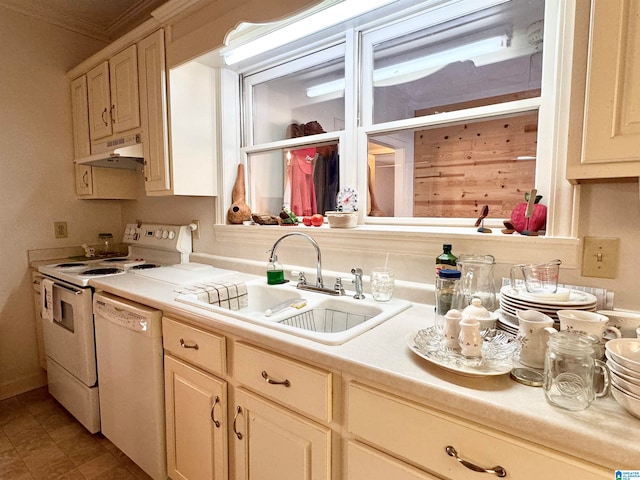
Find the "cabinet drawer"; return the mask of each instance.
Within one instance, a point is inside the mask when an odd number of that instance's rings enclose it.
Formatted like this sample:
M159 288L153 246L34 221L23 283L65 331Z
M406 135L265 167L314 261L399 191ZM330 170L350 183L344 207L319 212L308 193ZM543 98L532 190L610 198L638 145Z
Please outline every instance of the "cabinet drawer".
M164 317L163 320L163 345L165 350L170 353L210 372L222 374L226 373L226 354L225 337L201 330L175 321Z
M437 478L419 470L407 464L382 453L365 446L357 442L349 441L347 444L347 480L437 480Z
M446 453L445 449L448 445L454 447L460 457L483 468L503 467L506 471L508 478L521 479L560 478L578 478L582 480L606 479L611 477L611 472L596 466L519 440L440 413L421 405L357 383L349 384L348 408L348 430L362 440L380 447L429 471L447 478L477 480L479 474L467 468Z
M233 357L233 375L239 382L252 389L283 404L297 409L323 421L332 421L332 377L331 373L257 348L241 342L236 342Z

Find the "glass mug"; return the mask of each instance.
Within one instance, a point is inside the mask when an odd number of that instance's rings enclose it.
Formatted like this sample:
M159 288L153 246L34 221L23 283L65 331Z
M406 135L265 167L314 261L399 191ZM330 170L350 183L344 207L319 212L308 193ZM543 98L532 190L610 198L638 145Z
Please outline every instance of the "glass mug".
M581 333L562 331L550 336L545 357L543 389L547 400L551 405L571 411L578 411L586 409L595 398L603 397L608 394L610 383L610 371L605 363L595 358L595 351L593 342L589 337ZM601 390L595 392L595 386L599 369L604 379Z

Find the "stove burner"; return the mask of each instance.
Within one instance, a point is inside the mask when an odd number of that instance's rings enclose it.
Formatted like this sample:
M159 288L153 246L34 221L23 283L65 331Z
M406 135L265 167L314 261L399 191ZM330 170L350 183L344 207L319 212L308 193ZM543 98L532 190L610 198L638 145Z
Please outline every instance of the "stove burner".
M124 271L118 268L96 268L94 269L90 269L85 271L80 274L85 275L107 275L121 273Z
M159 265L146 263L147 264L134 265L136 266L131 267L131 269L136 270L143 270L148 269L155 268L159 267Z
M87 264L86 263L82 263L74 262L72 263L64 263L58 264L54 267L59 268L65 268L80 267L87 266Z

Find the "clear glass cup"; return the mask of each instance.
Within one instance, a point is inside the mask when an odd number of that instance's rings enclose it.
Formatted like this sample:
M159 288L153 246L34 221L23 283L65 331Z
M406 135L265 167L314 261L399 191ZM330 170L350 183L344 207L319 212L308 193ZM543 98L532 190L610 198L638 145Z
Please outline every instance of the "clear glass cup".
M595 358L596 354L592 340L585 335L573 332L562 331L552 335L549 340L545 358L543 389L547 400L551 405L571 411L578 411L586 409L595 398L606 396L610 385L610 374L607 365L603 362ZM596 391L595 385L599 383L598 370L602 373L603 378L602 387Z
M371 292L374 300L384 302L391 300L394 288L394 273L390 268L382 267L372 269L370 281Z

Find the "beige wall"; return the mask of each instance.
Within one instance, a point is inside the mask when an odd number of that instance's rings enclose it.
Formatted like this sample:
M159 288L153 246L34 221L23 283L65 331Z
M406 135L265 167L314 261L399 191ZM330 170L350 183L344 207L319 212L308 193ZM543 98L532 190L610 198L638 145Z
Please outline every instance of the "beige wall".
M0 99L0 162L2 169L0 176L0 249L2 260L0 274L0 399L43 380L37 358L34 313L26 250L32 249L70 246L93 240L104 229L116 232L121 230L121 208L117 202L85 202L76 200L73 185L71 121L69 85L64 72L105 45L93 40L24 16L0 7ZM68 223L69 239L54 239L53 221L64 221Z

